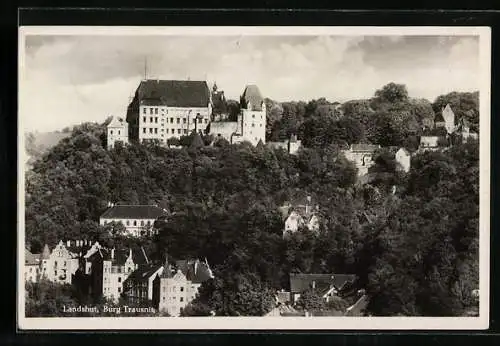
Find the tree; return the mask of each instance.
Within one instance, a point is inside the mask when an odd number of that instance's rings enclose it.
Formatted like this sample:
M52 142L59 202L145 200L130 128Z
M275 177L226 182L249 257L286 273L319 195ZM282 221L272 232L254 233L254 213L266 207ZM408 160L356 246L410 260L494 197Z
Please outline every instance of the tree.
M301 294L296 304L297 308L307 311L320 311L326 309L326 304L324 299L311 290L307 290Z
M392 82L375 91L375 97L377 102L384 103L393 103L404 102L408 100L408 92L406 86L403 84L397 84Z

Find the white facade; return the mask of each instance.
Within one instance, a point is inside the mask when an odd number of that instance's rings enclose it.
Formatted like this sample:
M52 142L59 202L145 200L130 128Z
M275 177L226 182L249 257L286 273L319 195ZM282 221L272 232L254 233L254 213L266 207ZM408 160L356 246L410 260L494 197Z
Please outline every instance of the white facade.
M406 173L410 171L411 163L411 156L409 152L403 148L400 148L396 153L395 157L396 161L400 164L404 172L406 172Z
M206 107L188 107L182 108L178 107L158 106L141 105L139 108L139 142L151 140L157 140L161 143L165 144L167 139L173 137L178 138L189 135L196 128L197 131L205 131L210 121L211 107L209 103Z
M137 237L143 236L145 231L150 233L154 231L151 230L156 219L152 218L148 219L143 218L139 219L133 219L111 218L106 218L100 217L100 225L104 226L108 223L112 222L121 223L123 224L126 230L126 235Z
M304 223L302 216L300 216L297 212L293 211L289 214L289 215L287 219L285 221L285 233L293 233L297 231L299 227L303 225Z
M130 251L129 255L124 265L114 265L112 264L114 257L114 248L111 251L111 260L107 260L103 261L103 287L102 291L105 298L113 300L117 302L119 298L123 291L123 283L134 270L137 269L137 265L135 265L132 256L132 252Z
M375 148L371 150L354 150L352 145L349 150L343 150L344 156L345 154L346 159L354 163L358 170L358 177L365 176L368 172L369 168L373 166L375 163L373 159L374 151L375 153ZM377 149L381 147L377 146Z
M34 282L32 283L38 282L39 275L40 271L40 265L38 264L29 264L24 266L24 273L25 281Z
M248 109L242 109L242 139L251 143L256 146L260 139L265 144L266 126L266 107L263 101L261 111L253 111L249 102Z
M121 118L113 117L110 123L107 127L107 143L108 149L114 147L116 142L120 142L124 144L128 144L128 124L125 120Z
M455 130L455 115L451 108L449 104L447 104L445 108L442 111L442 115L445 122L445 127L447 131L448 135L454 132Z
M167 312L171 316L179 316L181 312L181 309L185 308L195 297L201 284L195 284L188 280L184 274L179 269L173 277L169 278L162 277L160 283L159 310Z
M72 275L78 270L79 264L78 255L70 252L63 243L61 240L53 250L48 258L42 258L41 271L42 277L43 277L50 281L63 284L71 284L72 280Z

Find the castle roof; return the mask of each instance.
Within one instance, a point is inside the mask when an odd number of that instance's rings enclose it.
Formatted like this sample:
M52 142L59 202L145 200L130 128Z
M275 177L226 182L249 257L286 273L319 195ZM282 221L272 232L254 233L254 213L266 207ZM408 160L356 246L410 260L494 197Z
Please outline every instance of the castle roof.
M210 92L206 81L167 80L143 80L137 89L136 96L142 105L150 105L155 106L162 105L172 107L207 107L210 101Z
M194 260L180 260L175 263L177 267L186 277L190 281L194 283L201 283L208 280L213 277L212 272L208 264L209 263L199 261L198 259Z
M262 109L262 104L264 101L264 99L261 94L257 86L255 85L247 85L244 91L242 96L242 100L244 100L246 104L250 103L252 112L253 111L261 111ZM242 104L242 108L246 108L247 106Z
M163 265L161 264L146 264L148 265L139 266L139 268L133 271L130 275L125 281L142 282L146 281L154 275L156 275L157 271L163 267Z
M101 216L101 218L112 219L156 219L167 214L164 209L151 205L116 205L106 210Z

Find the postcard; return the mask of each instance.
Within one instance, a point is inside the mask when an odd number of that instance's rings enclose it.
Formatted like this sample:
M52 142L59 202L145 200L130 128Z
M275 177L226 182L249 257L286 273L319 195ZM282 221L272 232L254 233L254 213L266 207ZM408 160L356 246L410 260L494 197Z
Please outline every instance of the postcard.
M20 330L344 330L487 329L489 325L490 114L491 34L489 27L117 27L25 26L19 28L18 199L18 326Z

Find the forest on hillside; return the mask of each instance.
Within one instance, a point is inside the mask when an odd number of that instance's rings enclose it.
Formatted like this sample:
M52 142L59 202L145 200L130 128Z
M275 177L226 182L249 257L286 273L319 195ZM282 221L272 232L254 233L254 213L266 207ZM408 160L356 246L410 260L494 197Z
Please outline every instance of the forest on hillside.
M125 146L106 151L105 124L86 123L75 127L69 137L65 138L36 161L26 177L26 246L33 252L39 252L45 243L52 246L60 239L94 239L110 246L145 246L156 261L163 261L165 255L172 259L193 257L206 258L214 270L215 279L203 284L199 296L190 307L193 314L205 314L212 309L219 315L261 315L267 312L276 289L287 288L289 272L318 273L354 273L370 296L369 311L372 315L439 316L458 316L477 304L470 292L478 287L479 193L479 151L477 142L458 144L445 151L420 153L413 156L411 172L405 174L398 170L391 152L382 149L378 154L370 183L362 185L356 183L356 168L340 154L341 140L351 143L369 138L362 122L347 114L341 116L310 114L299 128L308 129L307 123L326 116L330 119L321 131L303 131L302 136L305 146L295 155L261 146L254 147L247 143L231 145L222 142L212 146L194 145L188 139L183 149L172 149L151 144ZM99 226L97 221L109 202L157 204L170 211L170 217L156 224L160 231L157 237L141 240L124 238L114 225ZM278 208L285 202L308 195L319 205L320 231L314 235L303 229L287 239L282 238L283 218ZM395 128L397 111L388 105L397 103L401 95L391 92L384 96L379 91L375 97ZM399 145L394 132L379 130L392 145ZM393 128L382 121L381 129Z

